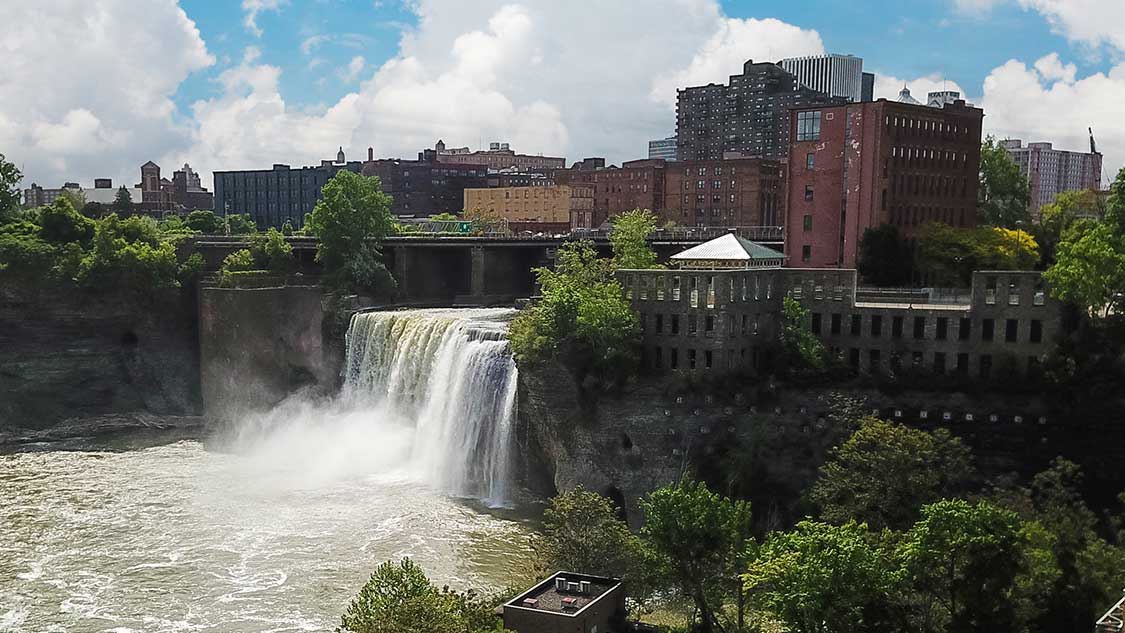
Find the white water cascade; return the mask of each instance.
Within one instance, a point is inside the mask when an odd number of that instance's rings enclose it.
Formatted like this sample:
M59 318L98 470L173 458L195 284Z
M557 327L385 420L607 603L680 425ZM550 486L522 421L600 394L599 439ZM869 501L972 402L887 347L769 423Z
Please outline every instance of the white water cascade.
M432 485L451 494L478 498L490 505L499 506L509 502L509 480L515 410L517 370L506 339L507 323L514 311L501 309L473 310L419 310L359 313L353 317L348 331L345 394L350 400L369 400L381 410L390 413L414 429L409 461L411 469Z

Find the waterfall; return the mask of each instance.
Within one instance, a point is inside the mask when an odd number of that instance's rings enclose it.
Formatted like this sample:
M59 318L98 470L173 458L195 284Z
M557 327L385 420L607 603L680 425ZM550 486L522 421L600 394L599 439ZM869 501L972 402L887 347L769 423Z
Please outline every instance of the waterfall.
M358 313L353 317L347 335L345 395L353 399L368 399L414 427L409 464L430 483L450 493L478 498L490 505L503 505L509 501L509 481L517 379L517 370L506 339L507 321L514 311L493 309L489 310L420 310Z

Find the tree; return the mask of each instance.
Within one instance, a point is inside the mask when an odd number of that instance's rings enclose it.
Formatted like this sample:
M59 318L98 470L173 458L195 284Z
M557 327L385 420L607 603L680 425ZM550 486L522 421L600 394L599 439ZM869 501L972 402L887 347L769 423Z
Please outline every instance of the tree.
M665 567L679 592L694 604L696 611L695 631L709 633L722 628L717 616L722 612L725 597L732 588L741 595L741 584L737 577L745 548L749 539L751 518L749 503L727 499L711 491L702 482L682 481L653 492L641 501L646 522L641 530L641 537Z
M221 235L224 231L224 224L223 219L216 214L212 210L202 209L191 211L186 217L185 222L187 227L194 231L197 231L205 235Z
M786 295L783 300L782 321L780 336L780 345L784 356L783 365L798 372L819 372L824 370L826 366L827 353L822 343L809 329L810 311L802 306L798 300Z
M101 289L112 288L124 288L140 291L146 291L156 288L175 287L179 285L179 265L174 244L170 241L162 240L155 222L151 218L136 216L121 219L115 214L111 214L97 221L91 247L83 256L77 271L77 281L84 286Z
M42 208L39 215L40 235L44 240L56 244L62 244L77 242L84 246L89 244L95 230L95 222L79 213L72 205L71 198L60 196L52 204Z
M434 586L419 567L408 558L398 563L387 562L379 566L345 611L338 631L350 633L469 633L502 632L498 619L489 613L491 605L472 593L459 593Z
M990 136L982 143L980 166L980 184L978 190L978 212L981 222L993 226L1014 228L1018 222L1030 222L1029 204L1030 200L1030 186L1028 181L1012 158L1009 152L998 144L994 137Z
M133 211L133 201L130 192L122 185L118 190L111 208L117 213L123 215L130 215Z
M1038 222L1034 231L1040 247L1043 263L1050 264L1054 262L1056 249L1064 233L1076 222L1084 219L1100 221L1104 217L1106 210L1106 198L1092 189L1060 192L1053 203L1040 207Z
M839 524L853 519L870 525L875 529L905 529L915 522L923 505L967 492L976 477L969 449L943 428L931 433L868 417L853 435L837 449L820 469L820 475L810 491L810 498L820 509L823 520Z
M616 509L609 499L597 493L579 487L559 494L551 499L544 513L542 531L532 539L532 548L536 552L538 571L543 576L560 570L564 570L623 579L628 597L643 601L652 591L652 573L640 540L617 515Z
M983 501L974 504L961 500L944 500L922 508L922 519L903 536L898 548L898 555L907 578L923 601L916 612L922 620L919 626L922 630L940 630L968 632L1018 631L1026 622L1020 622L1019 581L1027 566L1025 547L1027 538L1017 514Z
M618 215L611 220L613 228L609 235L614 255L614 267L621 269L646 269L659 268L655 253L648 244L647 237L657 228L657 218L651 211L636 209Z
M258 228L255 222L246 214L230 214L225 217L226 230L231 235L252 235L258 233Z
M390 278L381 262L379 243L391 232L394 222L390 211L392 199L383 192L378 178L362 176L342 169L322 189L322 196L307 219L306 224L310 232L318 238L317 257L334 283L339 286L355 289L377 289L381 278Z
M1125 306L1125 236L1116 232L1107 220L1099 223L1081 222L1067 230L1058 246L1055 264L1044 273L1044 277L1048 282L1053 296L1081 307L1086 314L1102 318L1121 313Z
M764 544L754 552L755 557L742 579L757 608L768 610L788 626L788 630L806 633L872 633L895 630L891 625L893 608L890 602L896 584L894 563L872 544L877 540L864 525L851 520L839 526L805 520L799 523L792 532L772 532Z
M907 285L910 281L913 255L908 244L894 224L884 224L866 230L860 241L857 265L858 272L867 282L883 287Z
M1050 579L1049 591L1040 592L1038 600L1045 610L1037 619L1035 630L1044 632L1078 630L1086 626L1117 598L1125 580L1125 551L1107 542L1098 532L1098 519L1082 498L1083 474L1077 465L1062 458L1055 458L1048 469L1034 476L1029 489L1020 489L1008 492L999 500L1028 521L1033 521L1047 532L1050 538L1046 540L1058 569L1058 574Z
M5 223L12 213L19 208L21 197L19 187L22 177L20 170L12 163L7 161L4 155L0 153L0 224Z
M256 264L259 268L278 273L288 272L292 265L292 247L281 232L271 226L264 235L260 233L253 236L250 241L251 245L250 251Z
M75 188L63 188L59 197L64 198L69 201L72 208L76 210L81 210L86 206L87 202L85 193L83 190Z
M973 270L1031 270L1039 259L1038 245L1032 233L1021 228L1012 230L1000 227L956 228L942 223L932 222L921 227L918 232L918 269L932 285L965 287L970 286Z
M522 311L511 323L509 336L513 351L520 362L536 363L554 359L563 360L578 376L598 379L603 383L616 383L632 374L637 368L640 331L638 317L631 309L620 284L612 275L610 261L599 258L593 244L588 241L566 243L558 250L556 269L539 268L535 270L542 297L535 305Z

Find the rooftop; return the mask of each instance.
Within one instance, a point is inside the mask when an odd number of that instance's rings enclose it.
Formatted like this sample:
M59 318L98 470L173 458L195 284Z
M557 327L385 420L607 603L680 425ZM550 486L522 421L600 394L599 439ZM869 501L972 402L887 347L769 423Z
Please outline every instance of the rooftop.
M733 233L729 233L680 252L670 258L673 263L690 266L694 263L703 262L715 262L724 267L744 267L767 265L774 263L780 264L784 257L781 252L741 237Z
M551 577L513 599L504 605L505 609L512 608L527 609L569 616L575 615L613 589L620 585L620 580L569 572L559 572ZM567 588L560 590L560 586Z

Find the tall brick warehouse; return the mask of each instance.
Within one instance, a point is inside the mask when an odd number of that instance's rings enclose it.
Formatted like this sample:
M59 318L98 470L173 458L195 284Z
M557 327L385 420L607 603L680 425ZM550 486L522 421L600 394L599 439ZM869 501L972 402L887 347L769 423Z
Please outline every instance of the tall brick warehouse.
M880 100L874 102L790 110L790 145L786 192L786 253L789 267L855 267L859 240L866 229L889 223L898 227L907 238L912 238L919 226L935 220L957 227L975 227L983 111L959 100L939 108Z

